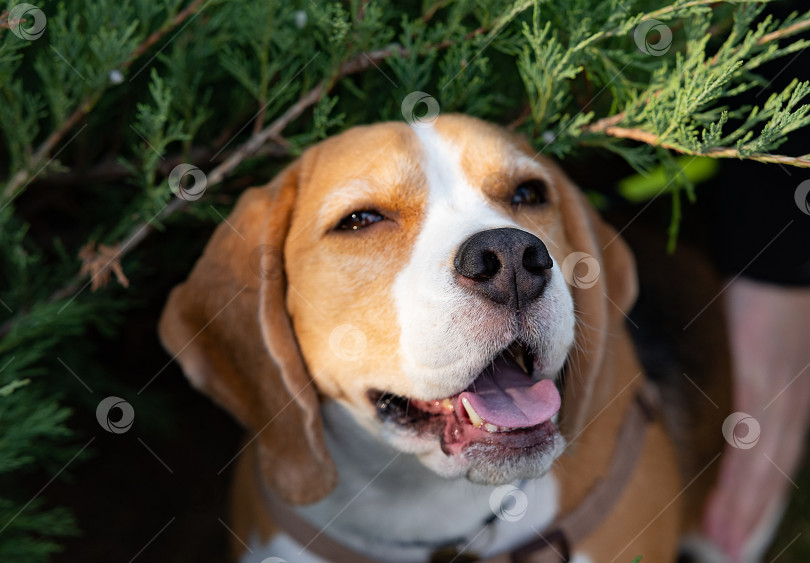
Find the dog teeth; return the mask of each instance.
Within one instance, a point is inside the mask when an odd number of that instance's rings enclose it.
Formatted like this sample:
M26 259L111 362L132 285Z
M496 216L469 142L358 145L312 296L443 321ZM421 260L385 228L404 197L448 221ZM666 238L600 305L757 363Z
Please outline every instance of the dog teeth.
M515 429L512 428L499 426L489 423L485 423L484 426L485 430L491 433L509 432Z
M441 406L445 409L449 411L455 410L452 401L448 398L446 398L441 401Z
M466 398L462 398L462 403L469 417L471 422L475 428L479 428L483 427L486 431L491 433L506 432L511 431L515 429L495 425L484 421L478 414Z
M528 375L529 371L526 366L525 361L525 359L522 353L517 353L514 358L518 366Z
M531 375L532 369L532 359L530 354L526 348L516 342L508 348L508 352L512 357L515 363L522 371L528 375Z
M484 421L478 414L466 398L462 398L462 403L474 427L479 428L483 425Z

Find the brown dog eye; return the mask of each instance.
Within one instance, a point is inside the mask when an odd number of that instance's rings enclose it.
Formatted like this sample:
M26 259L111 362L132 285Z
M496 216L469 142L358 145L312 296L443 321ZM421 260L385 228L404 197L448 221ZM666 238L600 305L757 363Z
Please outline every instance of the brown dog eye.
M374 211L365 210L363 211L355 211L341 220L337 227L338 230L358 230L369 226L386 218Z
M533 179L521 183L516 189L511 201L511 205L515 207L526 205L530 206L539 205L547 202L546 184L541 180Z

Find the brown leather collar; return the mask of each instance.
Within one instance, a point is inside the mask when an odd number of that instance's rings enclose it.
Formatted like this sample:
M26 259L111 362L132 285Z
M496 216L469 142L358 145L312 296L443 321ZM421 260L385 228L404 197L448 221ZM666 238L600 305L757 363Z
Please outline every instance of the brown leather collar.
M625 490L644 447L647 425L654 420L659 404L657 389L648 381L638 391L622 423L607 474L598 480L584 500L572 511L559 517L538 537L511 552L485 559L475 559L464 555L435 552L430 561L452 561L456 562L476 560L482 563L566 563L571 560L572 548L583 540L604 521ZM379 563L352 550L332 539L297 515L292 509L278 500L262 487L265 493L267 508L281 529L307 550L332 563Z

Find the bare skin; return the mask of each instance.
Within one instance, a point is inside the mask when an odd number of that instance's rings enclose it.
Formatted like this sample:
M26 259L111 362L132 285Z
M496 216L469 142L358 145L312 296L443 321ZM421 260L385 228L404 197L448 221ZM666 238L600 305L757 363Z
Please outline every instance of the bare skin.
M752 449L743 449L727 446L722 458L718 481L708 501L703 518L704 533L724 551L734 563L748 561L744 550L748 540L779 513L795 486L791 480L798 469L807 430L810 425L810 289L780 287L738 277L724 293L733 363L734 393L734 410L750 414L759 422L761 430L759 440Z

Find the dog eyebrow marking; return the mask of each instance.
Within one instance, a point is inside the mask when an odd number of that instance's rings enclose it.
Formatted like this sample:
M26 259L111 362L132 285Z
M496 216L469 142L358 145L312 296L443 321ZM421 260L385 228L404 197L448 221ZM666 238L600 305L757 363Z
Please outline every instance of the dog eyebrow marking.
M374 183L367 179L359 178L351 178L329 192L324 198L318 213L317 229L320 231L325 230L334 222L337 216L348 211L354 211L353 206L358 205L368 205L364 202L373 202L380 192L380 185Z
M366 209L384 208L388 206L399 207L402 202L419 201L420 195L425 189L425 183L417 163L413 161L413 157L397 154L387 156L394 161L382 170L367 172L360 170L358 175L352 176L336 185L326 193L318 210L317 225L318 230L326 230L338 219L351 212ZM376 209L384 214L386 209Z

